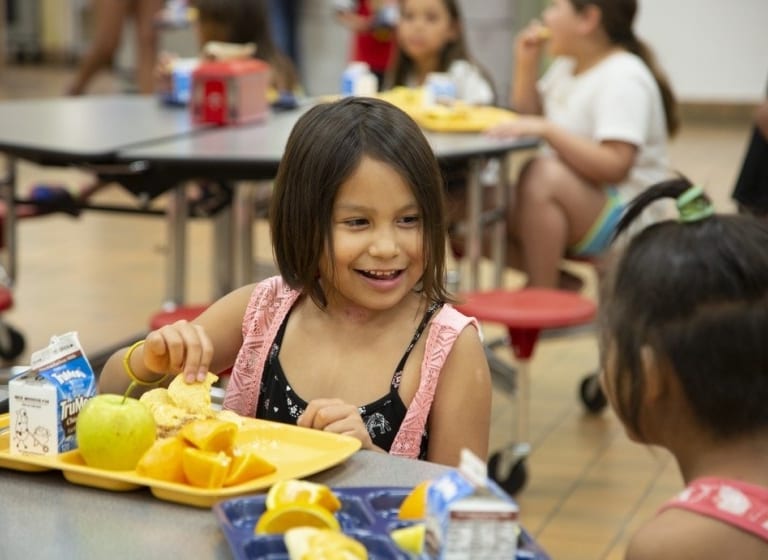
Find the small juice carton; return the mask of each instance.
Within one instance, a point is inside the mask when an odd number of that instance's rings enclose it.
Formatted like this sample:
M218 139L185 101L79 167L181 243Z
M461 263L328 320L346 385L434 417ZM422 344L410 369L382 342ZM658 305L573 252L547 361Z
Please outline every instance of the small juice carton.
M88 399L95 395L96 378L79 342L77 333L72 332L57 336L53 336L48 346L31 354L31 369L9 381L10 450L11 454L55 455L76 448L75 427L79 411Z
M460 469L450 471L436 480L430 485L427 495L427 505L425 553L432 560L515 559L519 531L519 510L516 502L493 481L487 477L487 468L484 462L467 450L462 450Z

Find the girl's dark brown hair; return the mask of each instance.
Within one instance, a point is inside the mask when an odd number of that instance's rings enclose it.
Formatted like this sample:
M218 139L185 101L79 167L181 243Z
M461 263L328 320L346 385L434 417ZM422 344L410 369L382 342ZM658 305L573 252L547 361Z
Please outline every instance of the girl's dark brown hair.
M457 0L441 0L449 13L453 24L457 26L458 30L456 39L446 45L441 54L439 71L447 71L452 63L458 60L465 60L476 66L489 84L494 84L486 70L471 57L467 46L463 29L463 21L461 11ZM388 89L397 86L407 86L408 78L414 71L414 61L398 46L393 60L385 78L385 88ZM401 9L404 0L400 1Z
M256 57L267 62L272 66L274 73L273 80L277 89L281 91L293 91L298 83L297 73L290 59L276 47L269 24L267 0L194 0L193 4L198 12L198 20L214 23L227 30L227 37L220 37L220 41L242 44L252 42L257 45Z
M635 35L633 28L634 19L637 11L637 0L570 0L576 10L581 11L591 4L598 7L602 14L602 25L609 38L613 43L621 46L642 59L649 68L657 83L660 90L666 117L667 132L673 137L678 130L680 125L678 109L674 93L666 76L660 67L651 49Z
M274 254L281 274L290 287L307 293L321 308L328 303L319 278L320 260L326 248L330 253L329 261L333 262L332 212L338 190L355 170L364 156L380 161L392 167L411 188L419 209L423 231L424 269L421 291L430 302L452 301L445 286L445 244L446 234L441 173L430 146L416 123L401 110L386 102L367 98L351 97L335 102L315 106L300 118L291 132L276 178L270 212L270 223Z
M692 222L666 221L648 227L633 238L608 277L605 299L601 304L603 357L609 344L613 346L614 363L608 365L613 374L607 376L607 382L615 385L613 392L617 397L617 412L626 425L642 437L642 404L645 387L641 356L642 346L651 347L663 370L676 375L698 422L717 438L740 436L768 428L768 347L765 341L768 330L768 224L751 217L715 214ZM676 199L692 186L686 178L678 178L652 186L632 202L617 228L617 236L653 202L666 198Z

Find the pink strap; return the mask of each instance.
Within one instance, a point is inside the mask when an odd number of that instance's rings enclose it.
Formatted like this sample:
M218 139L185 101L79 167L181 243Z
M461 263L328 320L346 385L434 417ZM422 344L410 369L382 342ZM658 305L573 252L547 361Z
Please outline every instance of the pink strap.
M300 293L287 286L280 276L276 276L257 283L244 315L242 331L243 343L235 362L225 396L223 407L244 416L255 417L260 391L261 379L269 351L281 325Z
M690 511L735 526L768 542L768 489L734 480L711 478L701 478L691 482L687 488L663 506L659 511L674 508Z
M444 305L430 324L421 371L420 384L390 449L390 454L410 458L418 458L420 450L422 436L424 432L440 375L449 354L458 336L467 325L471 324L478 328L477 321L462 314L450 305Z

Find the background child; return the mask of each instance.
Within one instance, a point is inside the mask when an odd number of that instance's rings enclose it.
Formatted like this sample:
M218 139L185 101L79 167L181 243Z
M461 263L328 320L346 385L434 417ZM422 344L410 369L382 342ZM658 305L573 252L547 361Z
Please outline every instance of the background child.
M371 71L378 77L380 88L384 81L384 77L391 60L394 47L394 28L396 17L396 0L334 0L333 4L337 21L353 32L353 45L350 60L368 63Z
M298 75L290 59L274 45L269 23L267 0L192 0L192 5L197 9L197 22L196 27L198 42L201 51L208 42L219 42L241 44L255 43L256 47L255 57L270 64L271 70L271 91L269 95L273 107L288 108L296 108L295 92L299 90ZM203 217L211 216L229 205L232 199L232 186L226 183L208 181L192 185L189 191L189 213L194 216ZM174 56L165 54L158 70L160 83L170 87L170 74Z
M268 62L272 68L272 84L278 93L293 92L298 88L298 79L296 71L290 59L275 46L269 23L269 15L266 0L192 0L198 12L198 22L197 27L199 44L201 48L210 41L217 41L241 44L255 43L257 47L255 57Z
M667 505L633 537L625 557L633 560L679 558L768 558L768 378L768 353L764 342L768 326L768 225L751 217L714 215L712 204L699 188L680 178L653 186L632 202L616 231L623 232L650 203L665 197L676 199L680 214L679 220L654 224L635 236L617 262L603 306L603 388L632 440L667 448L675 457L687 488Z
M183 372L188 382L203 379L206 371L221 371L234 365L223 406L241 414L352 435L360 439L364 448L455 465L464 446L483 457L487 454L490 405L490 377L475 322L451 307L444 283L445 232L440 174L432 150L414 121L385 101L349 97L337 103L315 106L299 119L289 139L276 181L270 219L274 252L281 275L237 290L215 303L193 323L180 322L151 333L128 356L128 372L121 365L126 349L113 354L100 376L101 392L123 392L133 376L151 383L163 374Z
M515 48L515 67L511 103L513 108L526 116L496 127L490 134L501 136L533 135L547 143L543 153L525 165L513 194L516 200L509 213L509 264L525 270L530 286L558 287L560 261L565 253L584 256L597 256L605 249L625 204L647 186L668 177L667 137L679 127L674 96L648 48L634 35L633 24L637 6L636 0L554 0L543 14L545 27L534 21L518 35ZM544 45L556 57L541 80L537 81ZM658 209L647 213L646 220L658 219Z
M154 19L163 6L163 0L93 0L91 3L95 25L93 41L78 68L72 83L68 87L66 95L81 95L86 91L91 81L98 72L111 63L120 45L124 26L129 19L133 19L135 30L136 73L135 86L139 93L148 94L154 92L154 71L157 59L157 47L158 39Z
M469 53L464 36L461 13L457 0L401 0L399 21L397 27L397 50L386 81L387 87L401 86L416 87L424 85L428 74L434 72L449 73L456 86L458 99L473 104L493 104L495 96L492 83L485 73L473 60Z
M456 87L456 99L472 104L486 105L494 103L495 95L491 80L470 56L464 37L461 12L457 0L401 0L399 21L397 27L397 50L385 82L386 89L398 86L419 87L424 85L428 74L435 72L448 73ZM465 162L442 163L447 203L447 219L452 228L465 215L466 201L465 191L468 175L468 167ZM462 252L457 243L454 248L457 253Z

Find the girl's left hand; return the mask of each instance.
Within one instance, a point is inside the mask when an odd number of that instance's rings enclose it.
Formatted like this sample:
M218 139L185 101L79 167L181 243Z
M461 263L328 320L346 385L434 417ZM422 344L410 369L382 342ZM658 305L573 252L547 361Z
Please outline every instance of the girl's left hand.
M307 408L297 421L298 426L311 428L350 436L361 440L363 449L371 449L375 448L357 407L338 399L316 399L309 402Z
M531 116L521 115L486 130L485 133L489 136L502 139L525 136L546 137L548 122L545 118L538 116Z

